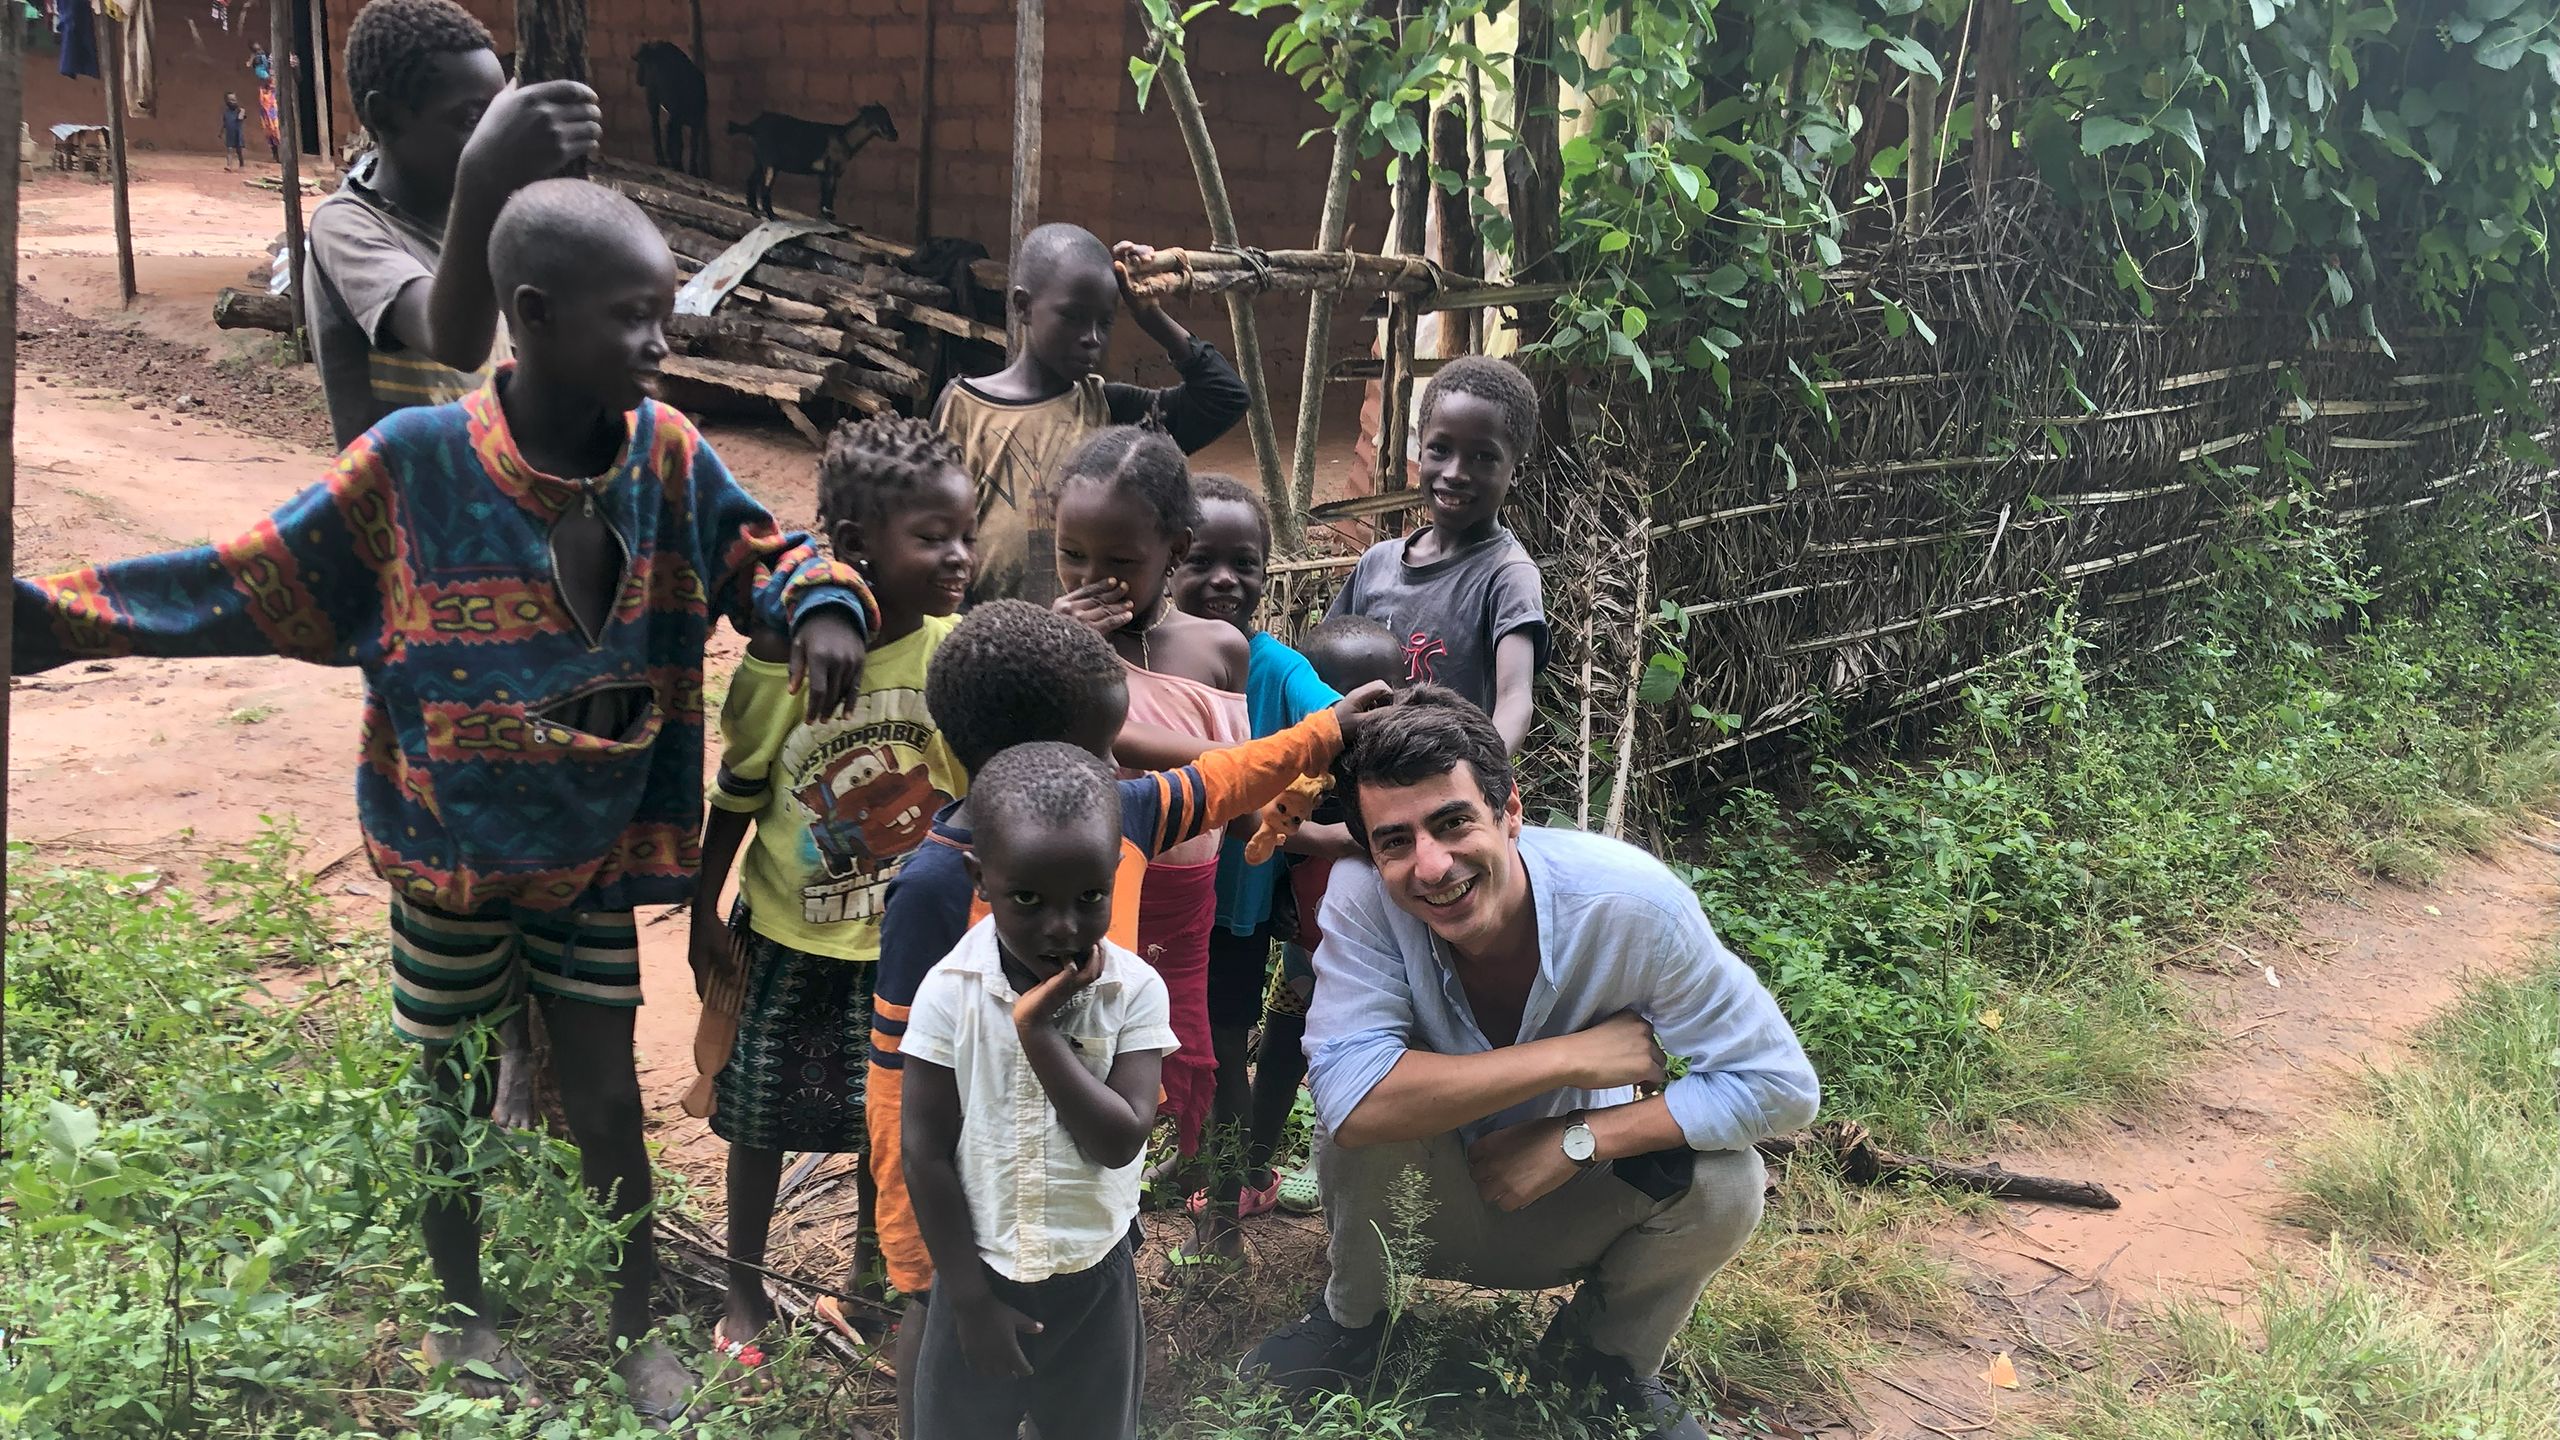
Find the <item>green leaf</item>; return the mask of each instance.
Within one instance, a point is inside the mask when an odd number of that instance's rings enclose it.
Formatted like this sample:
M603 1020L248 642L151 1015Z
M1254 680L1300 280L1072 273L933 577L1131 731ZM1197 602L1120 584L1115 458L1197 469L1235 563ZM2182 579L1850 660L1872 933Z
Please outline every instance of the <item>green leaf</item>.
M1137 107L1142 111L1146 108L1152 84L1158 70L1157 64L1133 55L1128 62L1130 76L1135 84Z
M2086 22L2066 0L2046 0L2049 10L2075 32L2081 29Z
M1926 343L1935 346L1938 342L1938 334L1925 318L1916 312L1911 312L1908 317L1914 329Z
M2204 157L2204 150L2193 113L2184 107L2172 106L2164 109L2155 122L2157 130L2182 141L2200 162Z
M1401 155L1410 156L1419 155L1423 149L1424 139L1420 126L1410 111L1398 110L1386 131L1386 137L1390 145Z
M1886 300L1882 305L1882 318L1890 338L1901 339L1909 333L1911 326L1909 313L1901 304Z
M2152 127L2144 122L2125 120L2110 116L2094 115L2082 121L2081 140L2082 154L2097 155L2118 146L2137 143L2150 138Z
M1886 55L1904 69L1929 76L1932 80L1944 80L1944 72L1935 55L1916 39L1908 35L1887 37L1884 47Z
M1693 206L1700 204L1700 197L1704 187L1702 173L1694 167L1682 164L1673 164L1667 168L1675 186Z
M1595 248L1599 254L1613 254L1626 250L1632 242L1632 236L1623 230L1612 229L1601 236Z
M1649 316L1643 309L1633 306L1627 306L1622 310L1620 327L1624 334L1633 339L1641 337L1649 326Z
M2273 0L2249 0L2253 29L2264 30L2274 23L2276 16L2276 7Z
M1827 233L1816 231L1812 238L1816 253L1823 266L1836 267L1842 263L1843 253L1836 239Z
M2474 50L2473 58L2479 64L2489 69L2501 72L2511 70L2520 62L2528 45L2543 26L2537 25L2530 29L2510 23Z
M1638 703L1653 705L1666 703L1675 698L1685 674L1685 657L1668 652L1657 652L1648 658L1637 688Z
M95 1146L100 1134L100 1122L94 1111L56 1099L49 1102L41 1133L49 1147L65 1160L73 1159Z
M1798 11L1798 20L1813 39L1832 49L1846 51L1863 51L1871 41L1867 26L1853 7L1836 0L1812 0Z

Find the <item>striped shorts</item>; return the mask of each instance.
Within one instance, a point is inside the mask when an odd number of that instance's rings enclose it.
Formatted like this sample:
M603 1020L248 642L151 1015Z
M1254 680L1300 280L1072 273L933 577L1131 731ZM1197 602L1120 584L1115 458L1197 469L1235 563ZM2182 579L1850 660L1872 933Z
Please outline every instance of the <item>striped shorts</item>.
M636 920L631 911L537 912L500 905L472 915L451 914L394 897L391 914L394 1027L403 1037L423 1043L451 1043L469 1024L495 1013L517 997L516 979L522 974L531 990L605 1006L636 1007L642 1002Z

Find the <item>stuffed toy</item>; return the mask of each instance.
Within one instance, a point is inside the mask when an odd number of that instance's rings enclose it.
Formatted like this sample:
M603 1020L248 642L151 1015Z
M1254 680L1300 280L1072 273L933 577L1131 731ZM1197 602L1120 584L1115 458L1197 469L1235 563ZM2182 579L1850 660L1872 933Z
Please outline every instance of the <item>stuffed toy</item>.
M1248 863L1260 864L1266 861L1309 819L1324 796L1333 788L1334 780L1329 773L1302 776L1292 782L1261 812L1260 827L1248 842L1245 853Z

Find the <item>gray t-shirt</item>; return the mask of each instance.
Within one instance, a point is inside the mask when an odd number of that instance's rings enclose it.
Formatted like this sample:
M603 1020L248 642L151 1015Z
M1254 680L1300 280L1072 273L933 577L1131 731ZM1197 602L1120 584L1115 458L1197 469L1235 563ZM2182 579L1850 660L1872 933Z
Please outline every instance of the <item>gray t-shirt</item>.
M1420 566L1405 559L1412 537L1383 540L1367 550L1328 610L1328 617L1356 613L1383 624L1405 648L1409 680L1448 686L1490 713L1494 703L1496 646L1515 631L1530 634L1537 669L1547 663L1548 637L1541 578L1535 562L1507 528L1497 528L1491 536L1467 549Z
M509 351L503 318L499 321L489 361L477 372L456 371L402 345L390 334L389 317L393 304L411 284L431 283L439 260L441 238L390 207L369 189L370 165L362 161L340 190L313 210L308 235L311 274L306 277L306 310L337 444L341 449L396 409L453 402L477 389Z

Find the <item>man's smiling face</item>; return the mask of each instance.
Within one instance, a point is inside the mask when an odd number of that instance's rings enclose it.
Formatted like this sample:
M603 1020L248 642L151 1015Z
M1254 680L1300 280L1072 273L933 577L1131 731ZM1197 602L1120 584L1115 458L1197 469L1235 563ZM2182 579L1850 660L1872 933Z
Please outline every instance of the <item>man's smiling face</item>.
M1522 819L1516 790L1499 809L1489 802L1472 765L1462 761L1450 770L1405 786L1362 781L1357 798L1372 860L1398 906L1419 919L1461 955L1483 954L1531 900L1517 848Z

